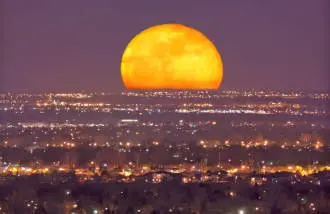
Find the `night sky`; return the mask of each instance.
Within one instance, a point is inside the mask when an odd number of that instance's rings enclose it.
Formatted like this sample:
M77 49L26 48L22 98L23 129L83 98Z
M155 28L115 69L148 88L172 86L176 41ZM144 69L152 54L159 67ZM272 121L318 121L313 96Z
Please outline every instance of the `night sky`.
M4 0L4 70L0 84L1 91L31 91L35 92L52 91L60 92L75 91L96 91L117 92L123 89L120 73L120 64L121 56L128 42L139 32L153 25L174 22L190 26L199 30L215 43L222 56L224 63L224 79L221 88L226 89L236 88L241 89L278 89L327 90L329 82L328 46L329 38L329 21L327 0L284 0L234 1L230 0L212 1L191 0L167 1L143 0L139 1L109 0L57 0L53 1L37 0Z

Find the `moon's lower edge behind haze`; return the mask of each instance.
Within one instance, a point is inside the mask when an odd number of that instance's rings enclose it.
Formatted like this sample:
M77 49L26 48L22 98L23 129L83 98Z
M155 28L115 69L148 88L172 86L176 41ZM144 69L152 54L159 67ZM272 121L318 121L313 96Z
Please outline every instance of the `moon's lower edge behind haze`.
M192 28L179 24L164 24L154 26L147 29L135 36L128 44L123 54L121 64L121 73L123 82L126 88L132 90L137 89L139 90L150 89L218 89L221 84L223 76L223 63L220 55L213 43L204 35L200 32Z

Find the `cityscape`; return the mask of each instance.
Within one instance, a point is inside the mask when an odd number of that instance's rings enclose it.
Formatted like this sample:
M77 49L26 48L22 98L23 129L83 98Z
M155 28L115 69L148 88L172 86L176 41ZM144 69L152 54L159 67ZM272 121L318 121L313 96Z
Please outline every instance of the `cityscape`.
M0 6L0 214L330 214L330 114L329 31L330 21L328 0L252 1L208 1L186 0L175 1L73 0L1 0Z
M61 213L151 213L156 210L163 213L199 213L206 209L208 213L266 213L270 210L274 213L295 211L309 213L321 213L318 211L329 209L330 181L330 147L329 143L330 115L328 110L329 94L323 93L224 90L219 92L211 91L162 91L149 91L113 93L2 93L0 103L1 118L0 135L0 165L1 185L6 187L2 192L7 199L1 202L1 209L6 213L13 206L27 213L41 212L49 209Z

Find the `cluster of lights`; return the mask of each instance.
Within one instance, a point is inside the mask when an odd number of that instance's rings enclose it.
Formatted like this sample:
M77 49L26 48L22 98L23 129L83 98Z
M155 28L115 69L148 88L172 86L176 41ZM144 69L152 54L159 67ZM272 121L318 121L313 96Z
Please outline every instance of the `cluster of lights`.
M69 148L73 148L77 145L75 143L65 142L64 142L60 144L46 144L46 147L56 147L54 148L59 147L60 147L64 148L62 147Z

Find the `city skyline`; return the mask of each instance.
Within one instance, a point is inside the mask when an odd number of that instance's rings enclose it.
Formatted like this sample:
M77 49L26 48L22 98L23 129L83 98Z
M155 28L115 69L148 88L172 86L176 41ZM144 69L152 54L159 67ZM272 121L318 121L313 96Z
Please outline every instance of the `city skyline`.
M187 1L124 1L58 0L54 1L34 0L5 0L0 2L0 26L3 30L0 57L0 126L0 213L71 214L211 214L219 213L234 214L330 214L330 98L328 53L329 35L328 0L254 1Z
M326 61L327 54L328 34L327 28L328 18L326 7L327 1L306 1L274 2L267 4L260 4L256 2L244 3L233 3L225 2L210 4L203 4L183 1L179 3L153 3L146 0L142 3L96 2L78 1L66 2L62 1L52 2L33 1L28 3L21 1L4 1L4 70L0 90L17 92L26 91L38 92L49 91L59 92L70 91L95 91L118 92L124 89L120 74L120 62L122 54L127 44L136 34L153 25L174 22L188 25L201 31L213 41L223 58L224 62L224 80L220 89L268 89L281 90L328 91L328 65Z

